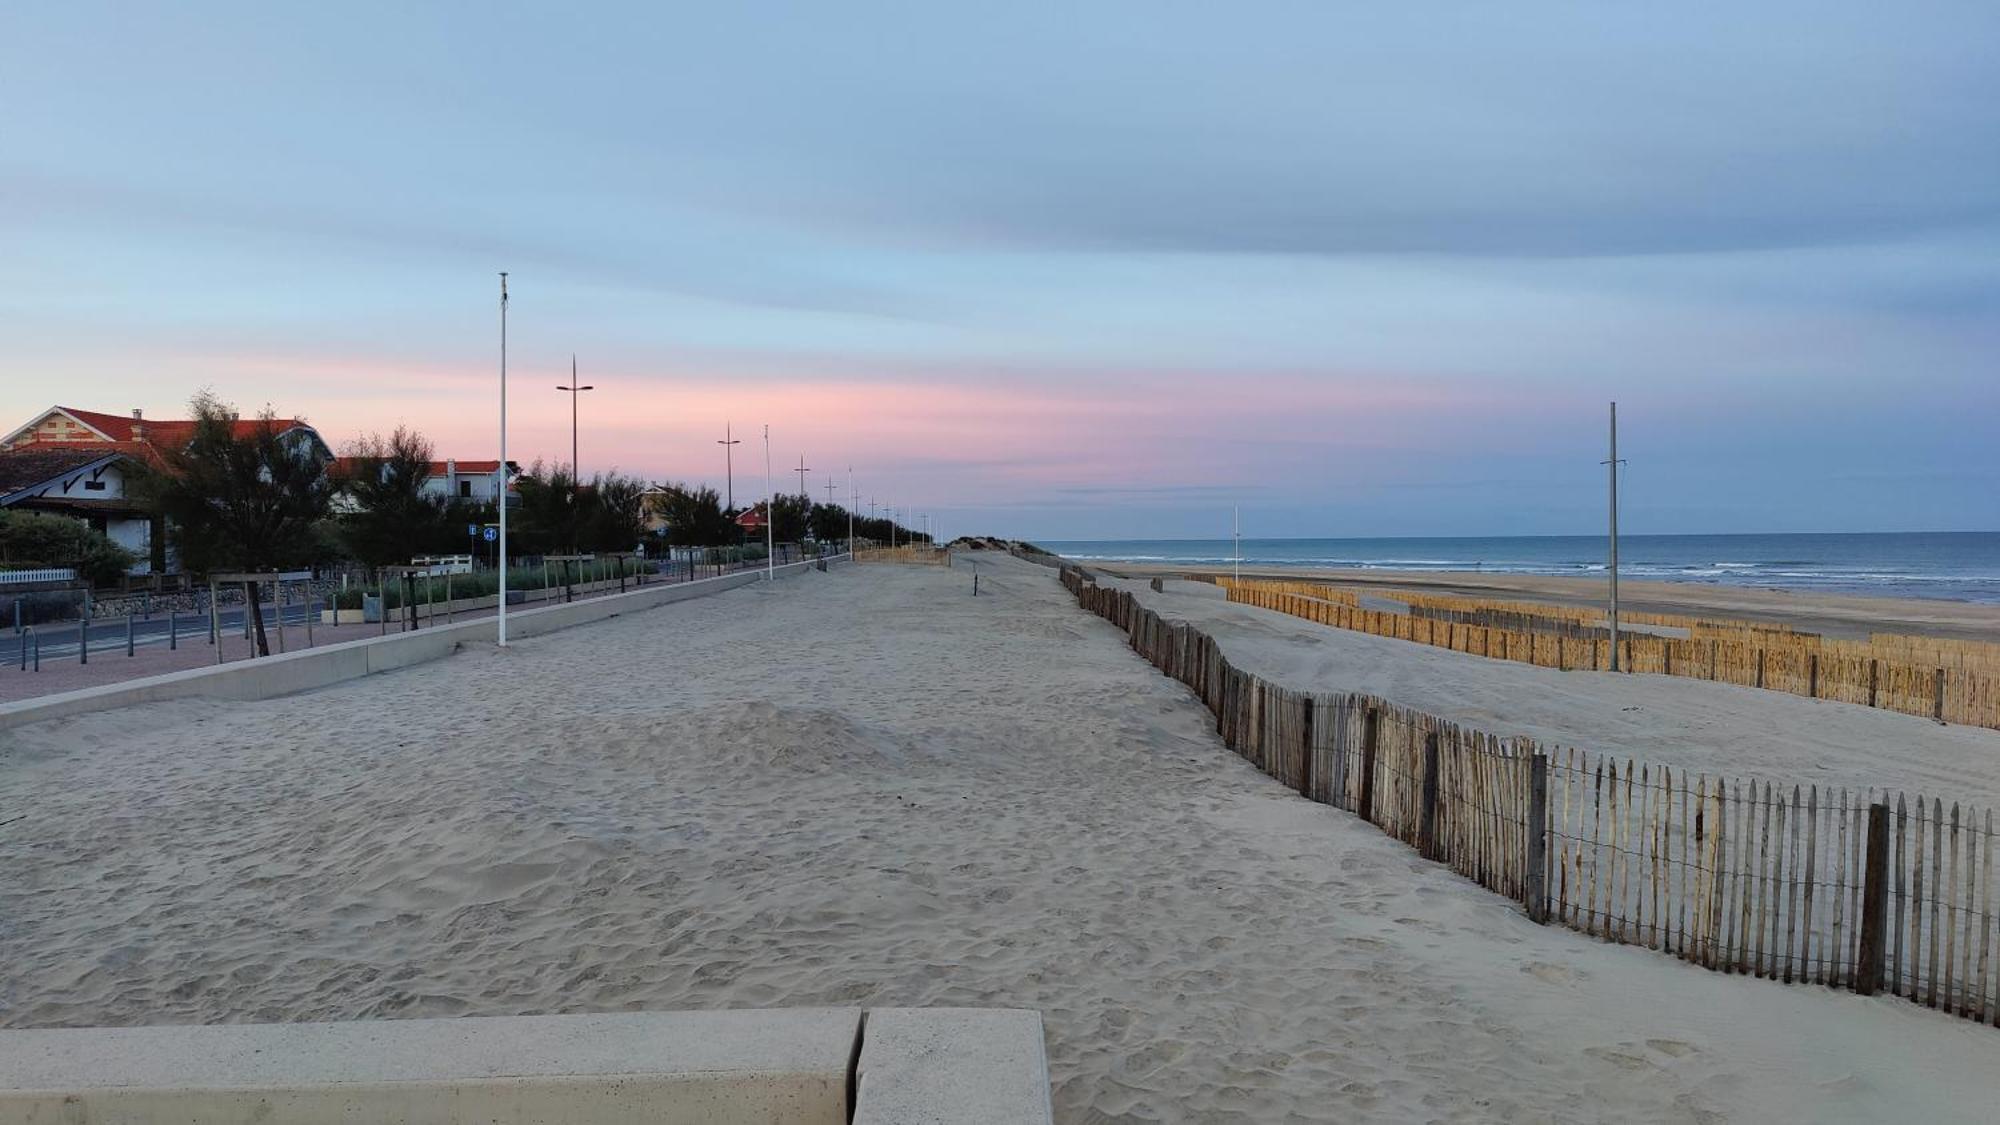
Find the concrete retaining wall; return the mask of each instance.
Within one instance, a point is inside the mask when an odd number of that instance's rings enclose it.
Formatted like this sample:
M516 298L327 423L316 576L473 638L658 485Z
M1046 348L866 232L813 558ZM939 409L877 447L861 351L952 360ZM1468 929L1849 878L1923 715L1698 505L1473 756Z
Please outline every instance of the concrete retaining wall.
M424 1122L505 1125L553 1122L676 1125L795 1122L805 1125L917 1125L1047 1125L1051 1118L1040 1014L1028 1010L772 1009L283 1024L0 1031L0 1124L169 1122Z
M29 723L140 703L195 697L254 701L308 690L441 658L470 643L494 643L497 619L485 617L221 665L180 671L0 705L0 730ZM688 583L653 586L581 601L509 610L509 641L729 590L765 580L765 570L739 572ZM806 573L816 565L809 561L775 568L780 578ZM844 557L828 561L830 566L846 565Z

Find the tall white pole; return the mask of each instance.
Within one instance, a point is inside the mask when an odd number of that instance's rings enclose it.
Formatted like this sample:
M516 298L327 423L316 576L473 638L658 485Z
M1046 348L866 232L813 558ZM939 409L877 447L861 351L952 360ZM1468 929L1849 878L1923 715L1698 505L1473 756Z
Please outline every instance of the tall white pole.
M850 558L853 554L855 546L854 539L854 527L855 509L858 505L858 493L855 489L852 468L850 464L849 468L850 484L850 502L848 514L848 540L847 547Z
M775 580L775 553L774 549L775 499L772 483L768 423L764 427L764 447L766 463L766 489L767 493L765 519L767 530L767 580Z
M1616 411L1616 402L1611 402L1610 407L1609 479L1609 599L1610 671L1620 671L1619 650L1618 586L1619 572L1618 549L1618 465Z
M499 492L498 543L498 572L497 643L501 648L507 645L507 546L507 495L508 473L506 408L506 331L508 299L506 281L508 275L504 271L500 273L500 416L499 451L501 488Z
M1239 583L1241 578L1240 517L1240 506L1234 506L1233 510L1234 570L1234 577Z

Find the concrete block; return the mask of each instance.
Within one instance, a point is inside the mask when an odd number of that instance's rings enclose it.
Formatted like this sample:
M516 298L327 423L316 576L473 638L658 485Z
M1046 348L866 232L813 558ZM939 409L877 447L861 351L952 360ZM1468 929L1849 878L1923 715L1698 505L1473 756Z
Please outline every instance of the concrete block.
M849 1120L849 1078L862 1016L853 1009L783 1009L280 1024L0 1031L0 1125L52 1122L130 1123L147 1122L406 1122L511 1125L576 1122L684 1125L790 1122L843 1125Z
M1052 1125L1050 1090L1040 1012L1032 1010L942 1009L870 1009L857 1070L856 1125Z

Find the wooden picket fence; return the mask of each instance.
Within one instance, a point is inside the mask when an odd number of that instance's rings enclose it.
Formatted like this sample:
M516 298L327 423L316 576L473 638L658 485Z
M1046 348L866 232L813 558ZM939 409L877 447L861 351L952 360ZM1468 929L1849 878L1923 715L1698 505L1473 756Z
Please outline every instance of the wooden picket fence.
M1951 663L1909 663L1912 651L1943 656L1945 649L1918 649L1906 644L1876 648L1871 642L1839 641L1736 622L1704 623L1647 614L1658 623L1677 621L1694 634L1687 638L1621 633L1618 640L1619 667L1624 671L1692 677L1865 705L1956 723L2000 729L2000 671L1989 671L1981 649L1967 649ZM1283 612L1334 627L1564 670L1610 670L1612 650L1608 632L1567 627L1595 611L1549 606L1546 618L1566 627L1546 629L1522 628L1363 608L1349 600L1295 591L1299 583L1220 579L1230 601ZM1384 594L1442 610L1458 602L1460 612L1471 612L1478 602L1423 595ZM1526 603L1494 603L1494 613L1517 613Z
M1346 810L1487 888L1521 902L1532 920L1657 950L1712 970L1900 996L1952 1014L2000 1026L2000 966L1991 964L1995 934L1992 812L1931 797L1715 778L1487 733L1367 695L1299 691L1266 680L1232 665L1213 638L1190 623L1168 621L1126 591L1098 585L1090 571L1069 564L1060 579L1083 607L1124 631L1134 651L1192 690L1214 716L1224 745L1304 797Z

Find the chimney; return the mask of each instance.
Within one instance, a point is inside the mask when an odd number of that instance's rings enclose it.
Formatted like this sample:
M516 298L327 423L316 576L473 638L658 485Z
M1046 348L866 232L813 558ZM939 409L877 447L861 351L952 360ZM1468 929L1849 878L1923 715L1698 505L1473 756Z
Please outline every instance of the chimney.
M131 416L134 421L143 420L143 411L139 408L133 408L131 411Z

